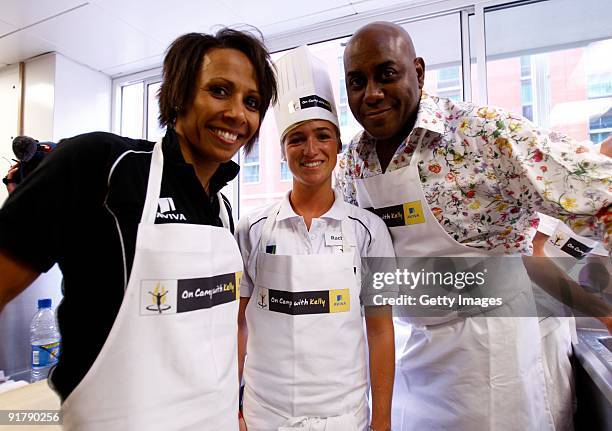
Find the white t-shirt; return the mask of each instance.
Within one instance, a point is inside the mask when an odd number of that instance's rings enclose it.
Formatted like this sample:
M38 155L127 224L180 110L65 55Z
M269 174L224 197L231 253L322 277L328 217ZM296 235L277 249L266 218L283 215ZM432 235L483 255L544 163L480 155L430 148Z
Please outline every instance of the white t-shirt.
M378 216L366 210L344 202L341 196L335 193L335 200L331 208L320 217L312 219L310 230L308 230L302 216L296 214L291 206L288 193L283 199L267 248L275 254L282 255L331 254L341 253L341 245L331 239L331 234L341 234L341 221L347 216L355 243L350 245L356 247L354 262L357 272L361 270L361 257L387 257L391 258L395 256L391 238L386 225ZM240 218L236 228L235 235L243 258L245 269L241 282L240 293L242 297L250 297L252 293L256 274L257 255L260 251L260 243L263 226L273 204L255 210L249 214Z

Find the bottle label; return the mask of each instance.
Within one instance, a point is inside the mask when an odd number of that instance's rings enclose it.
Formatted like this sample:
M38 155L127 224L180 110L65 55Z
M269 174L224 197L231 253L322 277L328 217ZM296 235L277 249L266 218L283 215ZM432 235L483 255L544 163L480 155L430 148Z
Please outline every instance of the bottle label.
M60 345L59 341L51 343L40 345L32 345L32 367L45 367L49 366L54 365L58 362L60 351Z

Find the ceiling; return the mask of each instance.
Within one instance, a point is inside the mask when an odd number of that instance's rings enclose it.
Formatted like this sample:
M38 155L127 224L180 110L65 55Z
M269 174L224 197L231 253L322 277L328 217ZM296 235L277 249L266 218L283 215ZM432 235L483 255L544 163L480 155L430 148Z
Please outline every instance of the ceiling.
M328 20L365 14L381 9L427 2L422 0L316 0L290 2L286 0L218 0L214 1L196 0L177 0L173 2L156 0L3 0L0 12L0 67L26 60L44 53L56 51L75 61L111 76L116 76L160 66L166 48L175 37L186 32L210 32L223 25L238 26L249 24L258 27L267 39L282 33L295 31Z

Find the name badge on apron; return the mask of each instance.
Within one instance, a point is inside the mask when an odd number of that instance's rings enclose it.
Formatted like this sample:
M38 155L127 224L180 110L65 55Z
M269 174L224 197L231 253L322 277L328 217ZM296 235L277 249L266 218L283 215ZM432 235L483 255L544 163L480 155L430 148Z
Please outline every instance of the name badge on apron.
M343 241L342 233L336 233L326 232L325 235L325 245L328 246L342 246L342 239Z
M267 288L263 287L258 287L257 306L262 309L290 315L305 315L318 314L341 313L350 312L350 293L349 289L341 289L314 291L308 291L292 292Z
M153 315L181 313L210 308L219 305L234 301L239 298L239 285L242 272L238 272L210 277L178 280L141 280L141 315Z
M425 219L421 200L417 200L398 205L379 208L365 208L368 210L379 216L385 223L389 227L406 226L414 224L421 224L426 222Z

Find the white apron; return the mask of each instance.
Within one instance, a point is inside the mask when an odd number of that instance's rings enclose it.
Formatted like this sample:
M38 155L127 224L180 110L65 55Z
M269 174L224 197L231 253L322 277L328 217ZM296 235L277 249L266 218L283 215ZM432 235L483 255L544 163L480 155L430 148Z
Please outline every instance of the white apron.
M238 430L237 319L238 282L242 269L242 261L236 242L228 229L214 226L183 224L155 224L163 167L162 142L156 142L153 152L144 208L138 229L133 266L119 312L107 339L93 365L62 406L64 430L108 431L131 430L163 431L174 430ZM220 196L221 219L227 224L229 217Z
M392 418L394 430L452 430L456 431L523 430L552 430L552 420L547 409L539 342L537 318L480 317L455 318L451 317L396 318L396 366ZM464 246L450 237L438 222L430 209L422 189L418 169L423 133L409 166L370 178L356 179L358 206L380 208L399 205L403 207L405 224L389 228L397 257L424 256L468 257L489 256L489 252ZM518 287L516 292L505 292L499 287L507 307L523 308L532 298L528 295L530 285L526 270L516 273Z
M575 409L575 392L573 371L571 363L572 349L572 342L577 343L576 326L574 317L559 317L551 316L540 321L544 367L546 379L546 385L551 412L554 420L556 430L570 431L574 429L573 424L573 416ZM578 235L559 220L553 233L549 237L544 246L545 255L554 259L553 261L565 272L570 273L579 260L598 246L596 241Z
M362 431L367 427L369 414L366 395L368 391L366 345L360 303L360 283L353 266L352 233L346 219L342 221L343 253L327 255L278 255L265 253L280 205L273 206L264 225L260 242L254 291L246 309L246 318L249 331L245 369L244 417L249 431L287 431L291 430Z

